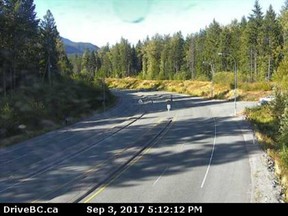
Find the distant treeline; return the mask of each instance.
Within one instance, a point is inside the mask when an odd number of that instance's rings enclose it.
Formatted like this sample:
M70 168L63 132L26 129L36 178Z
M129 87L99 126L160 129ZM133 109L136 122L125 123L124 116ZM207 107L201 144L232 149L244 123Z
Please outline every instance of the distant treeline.
M286 0L279 15L273 10L272 6L264 13L258 1L255 1L254 7L246 18L244 15L241 21L233 20L230 25L222 26L215 20L207 27L199 32L191 34L184 38L180 31L172 35L161 35L157 34L151 38L147 37L144 41L140 41L134 46L127 40L121 37L121 41L112 46L106 45L96 52L86 51L83 56L75 56L72 60L74 73L85 75L89 77L99 76L112 77L117 77L138 76L147 79L211 79L212 74L211 71L229 71L233 72L236 68L244 81L256 81L271 80L273 76L287 55L288 45L288 1Z
M288 66L287 58L288 54L288 0L284 2L281 12L278 16L271 6L264 14L258 0L247 17L243 16L242 21L234 20L228 25L222 26L215 20L206 28L184 37L180 31L172 35L161 35L157 34L140 42L133 46L127 39L121 38L120 42L112 46L108 44L97 51L86 50L82 56L73 56L68 60L52 14L48 9L46 16L41 20L36 19L35 6L33 0L0 0L0 80L1 84L0 93L5 94L9 91L27 83L43 81L52 84L54 79L64 75L88 78L92 80L96 77L119 77L136 76L147 79L198 79L211 80L213 72L237 70L242 80L251 82L256 81L270 80L275 77L279 80L285 80Z

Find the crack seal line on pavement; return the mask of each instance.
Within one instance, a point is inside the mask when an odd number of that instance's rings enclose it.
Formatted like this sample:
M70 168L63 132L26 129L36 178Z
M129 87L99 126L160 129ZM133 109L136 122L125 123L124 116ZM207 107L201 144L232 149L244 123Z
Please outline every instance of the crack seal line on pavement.
M107 183L102 186L99 187L99 184L98 186L93 188L94 190L97 188L99 189L93 194L87 197L87 195L83 202L86 203L90 202L93 199L101 193L114 181L118 178L128 169L132 166L138 161L143 157L142 156L148 152L155 144L157 144L164 134L168 131L172 124L170 123L174 122L170 119L165 127L158 133L154 139L150 141L148 145L144 146L139 152L124 164L114 173L109 177L111 180ZM74 201L74 202L78 202L82 200L84 198L83 196ZM93 190L89 190L89 192L91 191Z
M126 125L120 128L118 128L110 134L105 135L104 137L98 140L91 145L89 146L85 146L79 150L70 154L71 155L68 154L67 156L48 164L48 165L40 169L27 174L23 176L24 179L31 178L32 178L39 175L44 173L52 169L58 165L62 163L72 159L78 156L83 153L88 151L93 148L97 146L105 140L113 136L119 132L125 129L134 123L138 120L142 118L146 113L144 112L138 117L133 120ZM23 181L18 181L14 183L13 183L7 187L1 190L0 189L0 193L1 193L19 185L23 184ZM35 164L39 163L39 161L37 161ZM44 160L41 161L45 161L45 158Z

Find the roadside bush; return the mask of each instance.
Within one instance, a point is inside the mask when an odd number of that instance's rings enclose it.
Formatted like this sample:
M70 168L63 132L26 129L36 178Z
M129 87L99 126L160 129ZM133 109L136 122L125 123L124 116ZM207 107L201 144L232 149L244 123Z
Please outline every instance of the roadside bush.
M177 73L176 73L173 78L173 80L187 80L189 76L187 73L187 72L182 71Z
M243 90L246 91L271 91L273 88L273 84L268 82L258 82L254 83L244 82L239 82L238 87Z
M287 101L288 95L284 93L280 90L277 87L274 91L274 94L275 98L271 103L270 109L271 107L272 116L277 120L277 124L280 125L280 122L284 113L285 108L287 105L288 99Z
M74 119L80 118L99 108L102 108L103 100L103 90L105 90L105 97L107 106L113 99L113 97L106 86L100 81L84 81L80 79L76 80L69 80L63 79L54 82L52 86L46 83L40 82L34 85L19 88L5 98L0 98L0 137L5 138L21 134L28 131L34 132L39 131L53 125L52 127L63 124L67 117ZM25 128L21 130L21 125Z
M19 119L17 113L15 112L13 108L10 104L6 102L7 103L2 104L0 108L0 126L1 130L0 133L0 137L3 137L8 136L12 134L17 133L20 131L18 127L19 125Z
M214 83L219 84L220 84L232 87L233 89L235 79L234 74L233 72L217 72L216 74L215 72L214 79Z
M208 79L210 78L203 74L199 75L197 75L196 78L197 81L211 81Z
M280 154L281 156L281 158L286 166L288 166L288 148L286 145L282 150Z
M256 125L257 125L258 130L265 133L267 135L275 140L276 134L278 133L279 127L276 120L273 117L271 112L271 108L267 106L258 106L256 107L250 108L246 108L246 114L249 120Z
M287 105L284 111L284 115L283 113L280 125L280 131L279 129L280 134L279 139L279 143L281 147L281 156L284 162L288 165L288 107Z

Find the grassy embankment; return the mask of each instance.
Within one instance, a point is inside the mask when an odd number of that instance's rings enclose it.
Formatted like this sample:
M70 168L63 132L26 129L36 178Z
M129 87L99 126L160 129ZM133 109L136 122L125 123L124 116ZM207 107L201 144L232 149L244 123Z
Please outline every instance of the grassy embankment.
M258 141L263 149L267 152L269 156L273 158L275 165L275 171L281 182L280 182L283 187L286 199L285 201L288 202L288 163L287 159L287 152L284 152L278 140L279 136L279 122L276 117L272 114L271 106L266 105L264 106L248 109L246 110L246 114L249 120L253 123L256 136ZM283 157L285 153L286 157Z
M103 86L101 81L88 82L72 80L64 80L55 81L52 86L41 82L32 86L20 88L10 93L5 97L0 97L0 147L9 145L35 136L64 126L67 124L71 124L96 112L96 111L100 112L103 107ZM106 106L112 105L115 100L113 96L108 92L108 88L106 86Z
M208 98L212 98L212 87L211 82L205 81L193 81L189 80L185 81L171 80L142 80L134 78L116 79L111 78L106 80L107 84L110 88L131 89L140 90L138 89L157 90L161 90L180 93L187 94L193 96L199 96ZM262 97L271 93L272 88L272 84L264 82L265 83L239 83L237 90L238 99L243 100L251 101L255 101ZM215 77L215 81L213 87L213 99L230 99L234 98L234 88L233 81L227 79L223 79L219 75L219 78Z

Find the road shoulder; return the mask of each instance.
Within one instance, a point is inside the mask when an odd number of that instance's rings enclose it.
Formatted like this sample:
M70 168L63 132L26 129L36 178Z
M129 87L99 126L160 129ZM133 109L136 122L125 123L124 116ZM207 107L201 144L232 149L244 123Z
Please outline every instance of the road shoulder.
M278 182L277 176L275 174L272 161L269 157L266 152L262 150L254 134L251 124L245 120L245 116L242 115L237 117L239 121L239 128L241 129L245 142L246 148L248 153L251 170L251 203L276 203L283 202L281 195L281 187Z

